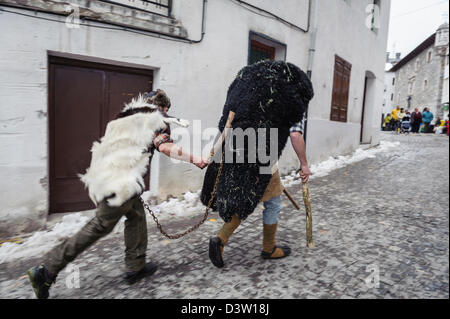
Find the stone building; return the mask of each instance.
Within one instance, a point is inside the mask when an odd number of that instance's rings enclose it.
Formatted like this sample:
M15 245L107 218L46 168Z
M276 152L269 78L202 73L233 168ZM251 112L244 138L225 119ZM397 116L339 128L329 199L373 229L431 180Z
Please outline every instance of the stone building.
M447 47L446 52L446 63L444 73L444 79L442 96L443 110L443 118L441 119L448 119L449 111L449 47Z
M447 23L440 26L436 32L429 37L418 46L393 67L389 72L395 72L395 88L394 107L399 106L411 110L417 107L422 111L424 107L429 107L432 112L436 116L442 117L444 102L442 99L444 87L445 66L449 63L446 57L448 46L449 27Z
M273 0L173 0L136 1L132 0L0 0L0 94L2 105L0 112L0 203L0 236L39 229L44 225L49 214L87 210L94 208L77 176L89 166L91 142L102 136L107 123L123 105L139 92L162 88L171 96L172 106L170 113L191 121L190 130L172 129L175 142L199 155L202 150L206 156L211 146L226 97L228 86L242 67L261 59L285 60L296 64L311 75L315 92L307 117L307 153L311 165L332 156L351 152L364 143L371 146L379 144L379 119L381 115L385 55L390 11L390 0L283 0L283 6ZM161 200L201 188L204 172L190 164L176 163L156 152L146 181L152 197ZM300 165L289 142L280 162L281 173L289 172Z

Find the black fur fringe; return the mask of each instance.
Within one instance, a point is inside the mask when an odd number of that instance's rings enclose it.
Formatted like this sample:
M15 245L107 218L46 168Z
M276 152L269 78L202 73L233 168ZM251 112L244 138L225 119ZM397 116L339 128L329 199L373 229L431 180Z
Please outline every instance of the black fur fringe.
M264 61L243 68L229 87L227 97L222 116L219 122L219 130L223 131L230 110L236 114L231 128L246 128L263 129L266 133L266 149L270 149L270 128L278 128L278 158L280 157L289 136L289 130L292 125L301 121L308 105L314 94L311 82L306 74L295 65L281 61ZM234 214L238 214L240 220L245 220L254 210L261 199L271 179L271 174L260 174L260 167L266 165L259 160L257 155L257 163L247 163L247 156L243 164L224 164L215 199L212 206L212 210L218 210L221 217L225 222L229 222ZM218 171L219 163L216 156L216 161L208 166L201 194L201 201L205 206L209 202Z

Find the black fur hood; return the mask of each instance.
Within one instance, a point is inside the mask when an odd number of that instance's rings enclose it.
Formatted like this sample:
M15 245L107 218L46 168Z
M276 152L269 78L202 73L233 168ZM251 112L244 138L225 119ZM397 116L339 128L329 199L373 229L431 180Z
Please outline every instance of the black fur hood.
M311 82L306 74L299 68L293 64L280 61L264 61L243 68L229 87L226 101L219 124L219 131L223 130L230 111L236 113L232 125L233 129L240 128L244 130L250 128L265 130L266 150L270 148L270 128L276 128L278 132L277 146L279 159L289 136L289 129L295 124L302 120L307 107L314 94ZM260 167L266 165L257 155L255 163L244 162L239 164L235 163L224 164L222 173L213 205L213 209L218 209L221 217L225 222L230 221L233 214L237 213L240 219L246 219L253 211L262 197L271 178L271 174L261 174ZM205 177L201 198L203 204L207 206L216 178L219 165L218 161L209 165Z

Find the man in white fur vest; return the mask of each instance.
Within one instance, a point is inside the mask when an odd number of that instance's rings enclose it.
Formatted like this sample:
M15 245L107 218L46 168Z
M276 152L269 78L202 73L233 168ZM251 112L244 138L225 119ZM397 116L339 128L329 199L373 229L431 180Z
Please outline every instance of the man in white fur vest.
M171 157L192 163L203 170L209 163L205 158L193 156L174 144L170 136L170 123L188 127L188 122L167 116L167 112L170 107L170 100L161 89L134 99L107 125L105 134L100 141L93 142L91 164L84 175L79 176L88 189L90 198L97 206L95 217L91 220L75 235L65 240L45 255L41 265L27 270L30 281L38 298L48 298L50 286L54 283L59 272L70 262L99 239L110 233L122 217L126 215L125 228L125 263L126 267L125 282L132 284L145 277L151 275L158 269L153 262L146 263L147 239L147 228L145 210L139 198L145 188L144 178L150 158L155 149Z

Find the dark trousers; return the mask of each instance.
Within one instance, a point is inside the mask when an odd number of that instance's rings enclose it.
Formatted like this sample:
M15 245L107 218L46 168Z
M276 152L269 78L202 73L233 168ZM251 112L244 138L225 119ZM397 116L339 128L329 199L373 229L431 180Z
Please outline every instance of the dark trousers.
M418 123L414 122L413 124L412 122L412 132L417 133L419 133L420 125L420 123Z
M125 227L125 264L128 271L137 271L142 269L145 265L145 261L147 246L147 227L144 207L140 201L139 196L135 196L123 204L119 207L111 207L107 205L106 201L102 201L99 205L94 218L89 221L80 231L57 246L52 249L44 258L44 264L50 272L56 275L70 262L74 260L77 256L98 240L111 232L119 221L122 216L126 216Z

